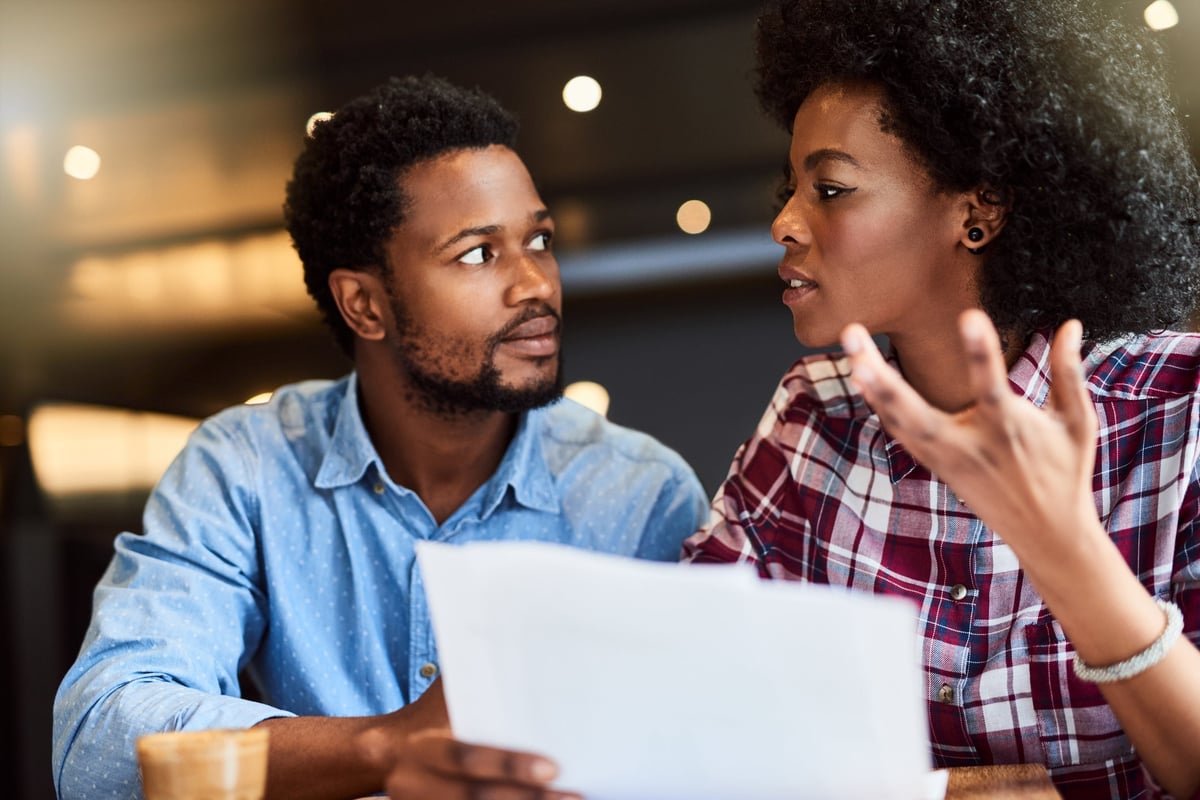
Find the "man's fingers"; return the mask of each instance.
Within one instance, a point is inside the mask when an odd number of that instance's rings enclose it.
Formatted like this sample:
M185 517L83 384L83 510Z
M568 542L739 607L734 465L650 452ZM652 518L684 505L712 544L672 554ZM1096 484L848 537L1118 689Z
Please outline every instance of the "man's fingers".
M999 338L991 321L983 311L973 309L965 312L959 317L959 328L967 361L968 378L972 392L980 409L985 413L989 413L997 408L1001 402L1013 396L1008 386L1007 369Z
M543 757L537 755L472 744L454 739L447 733L439 732L415 736L408 741L413 755L427 770L478 781L496 781L537 786L546 785L557 776L558 770L554 763Z
M422 774L396 771L388 778L385 787L389 797L395 800L407 800L411 798L437 798L441 800L581 800L579 795L552 790L547 788L496 783L480 783L466 782L433 773Z

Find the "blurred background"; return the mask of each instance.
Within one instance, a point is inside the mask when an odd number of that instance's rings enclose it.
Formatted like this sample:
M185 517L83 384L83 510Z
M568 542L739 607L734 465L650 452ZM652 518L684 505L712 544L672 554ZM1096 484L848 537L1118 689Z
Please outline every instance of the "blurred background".
M3 570L1 686L7 687L3 763L14 797L50 798L50 702L87 626L93 585L105 566L117 531L140 529L140 508L154 480L200 418L294 380L342 375L348 368L317 319L281 221L282 190L310 119L393 75L430 72L488 90L522 118L520 149L556 218L565 300L566 379L603 386L611 420L650 432L688 457L709 492L715 490L737 445L749 435L782 372L800 355L774 270L779 254L767 231L787 138L760 115L751 88L754 0L462 0L456 3L288 0L0 0L0 566ZM1198 142L1200 1L1109 2L1119 14L1159 30L1172 61L1176 95L1193 143Z

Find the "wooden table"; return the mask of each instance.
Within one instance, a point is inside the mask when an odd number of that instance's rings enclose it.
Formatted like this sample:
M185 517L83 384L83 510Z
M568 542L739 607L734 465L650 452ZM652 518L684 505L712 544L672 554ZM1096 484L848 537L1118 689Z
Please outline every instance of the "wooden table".
M1061 796L1055 788L1043 766L1036 764L998 765L949 768L945 800L1061 800ZM376 800L376 796L357 800Z
M1039 800L1054 800L1061 797L1051 781L1045 768L1037 763L1017 765L1001 765L949 768L946 800Z

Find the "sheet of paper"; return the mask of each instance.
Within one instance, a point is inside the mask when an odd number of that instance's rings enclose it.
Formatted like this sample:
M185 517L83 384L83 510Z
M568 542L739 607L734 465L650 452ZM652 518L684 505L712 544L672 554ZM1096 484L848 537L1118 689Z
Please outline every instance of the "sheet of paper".
M925 795L930 766L914 607L907 602L827 587L761 580L746 566L691 566L645 562L533 542L452 544L418 543L418 558L437 640L448 708L456 736L469 741L546 754L561 765L558 787L580 791L593 800L846 797L915 798Z

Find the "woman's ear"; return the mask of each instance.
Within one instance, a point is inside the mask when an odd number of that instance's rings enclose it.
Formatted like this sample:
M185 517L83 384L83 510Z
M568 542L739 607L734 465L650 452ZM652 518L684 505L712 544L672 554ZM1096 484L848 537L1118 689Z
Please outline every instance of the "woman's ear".
M1007 192L1003 192L987 186L982 186L963 194L961 242L972 254L980 254L986 246L995 240L1005 225L1011 205Z
M388 306L385 299L387 293L380 278L371 272L340 268L330 272L328 283L334 300L343 319L356 336L369 341L383 340L387 332L385 322Z

